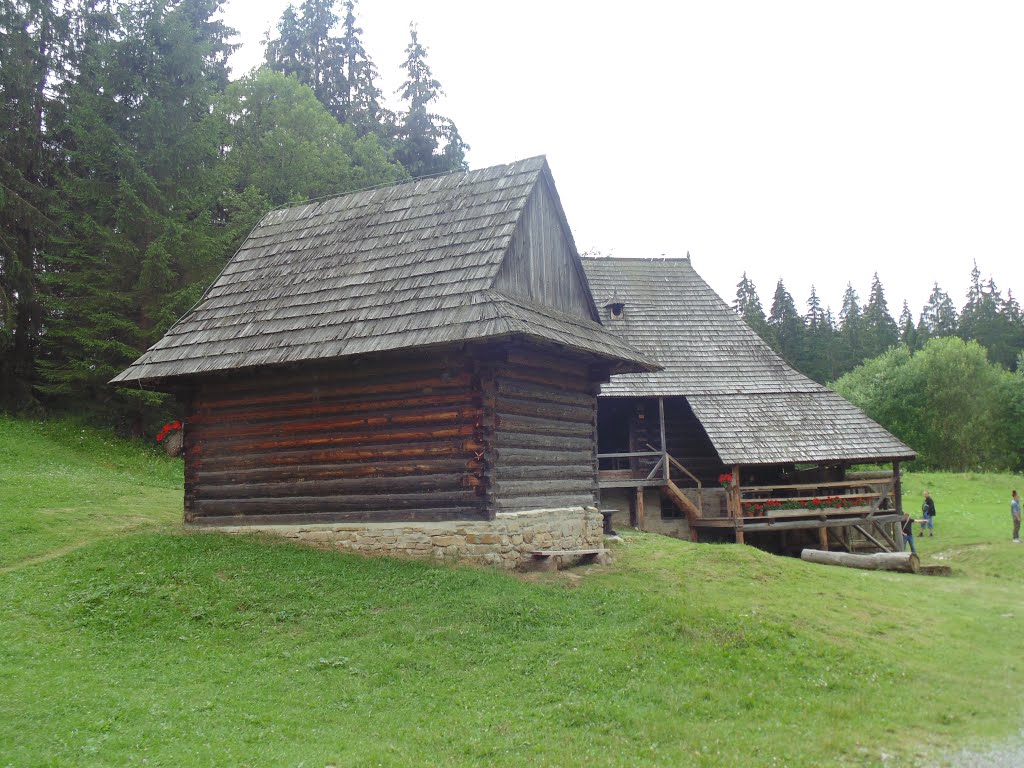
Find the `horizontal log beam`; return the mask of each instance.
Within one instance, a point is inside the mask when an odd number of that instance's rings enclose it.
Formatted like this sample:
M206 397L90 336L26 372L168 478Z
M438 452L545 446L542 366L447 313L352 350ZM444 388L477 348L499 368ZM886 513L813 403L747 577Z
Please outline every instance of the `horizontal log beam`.
M337 448L319 448L279 451L244 453L232 453L219 456L202 456L203 468L221 470L253 468L264 466L298 466L308 462L325 463L358 463L397 460L422 459L453 456L470 457L484 450L484 444L474 439L459 439L450 441L413 442L393 445L383 444L370 444L348 445Z
M298 497L307 498L373 494L396 494L415 493L424 495L457 493L463 489L479 487L482 481L474 475L464 474L416 475L400 477L367 477L324 480L320 479L249 483L216 484L201 475L200 499L264 499L284 497Z
M478 521L489 519L482 508L448 507L450 508L430 508L383 512L379 510L294 514L290 513L250 515L217 515L201 516L195 515L187 521L190 527L288 525L307 525L340 523L434 522L456 520Z
M204 516L246 515L282 513L335 513L350 512L367 514L415 509L448 508L472 509L482 504L480 497L472 490L454 492L434 493L412 493L406 494L388 493L334 496L264 498L195 499L193 506L196 514Z
M190 426L211 427L217 425L257 424L331 418L347 414L386 413L449 407L480 408L482 404L470 389L395 398L391 396L382 397L378 394L361 397L343 397L336 400L326 400L311 393L304 401L292 404L281 404L270 407L264 405L249 409L218 409L214 412L197 412L189 420Z
M917 573L920 567L920 561L916 554L905 552L887 552L867 554L857 554L845 552L804 549L801 553L801 559L805 561L820 564L835 565L867 570L878 570Z
M484 470L484 463L464 458L445 458L412 463L405 460L377 460L367 463L345 462L276 466L263 463L251 468L210 471L205 464L198 471L204 482L219 484L230 484L293 480L324 480L350 478L375 477L382 478L444 474L455 475L478 472Z

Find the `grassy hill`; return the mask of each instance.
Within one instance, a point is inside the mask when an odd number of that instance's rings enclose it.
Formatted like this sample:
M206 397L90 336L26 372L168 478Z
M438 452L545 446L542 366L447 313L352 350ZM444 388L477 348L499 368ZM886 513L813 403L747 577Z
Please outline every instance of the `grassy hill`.
M247 765L685 765L704 766L935 765L945 753L1013 735L1024 709L1024 670L1016 652L1024 629L1021 599L1024 546L1009 543L1008 476L909 475L906 495L916 499L927 482L938 502L937 536L922 543L924 559L954 565L954 578L933 578L815 566L735 545L704 545L634 534L616 549L616 564L527 577L495 571L320 552L277 540L179 532L180 465L143 447L68 425L0 420L0 766Z

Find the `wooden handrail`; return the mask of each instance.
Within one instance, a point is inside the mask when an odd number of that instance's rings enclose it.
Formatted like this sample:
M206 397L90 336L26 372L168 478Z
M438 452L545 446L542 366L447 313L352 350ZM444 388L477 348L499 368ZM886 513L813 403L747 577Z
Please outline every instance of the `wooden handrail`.
M624 458L645 457L662 456L662 451L655 451L653 452L641 452L619 453L613 453L597 454L597 459L612 458Z

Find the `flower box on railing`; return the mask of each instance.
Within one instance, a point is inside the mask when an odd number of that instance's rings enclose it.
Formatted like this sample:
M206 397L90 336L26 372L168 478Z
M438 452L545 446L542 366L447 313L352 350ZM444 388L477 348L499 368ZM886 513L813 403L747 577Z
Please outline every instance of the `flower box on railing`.
M782 514L805 514L820 512L864 511L870 509L875 497L867 496L834 496L832 497L801 497L782 499L765 499L742 501L742 509L744 517L776 516Z

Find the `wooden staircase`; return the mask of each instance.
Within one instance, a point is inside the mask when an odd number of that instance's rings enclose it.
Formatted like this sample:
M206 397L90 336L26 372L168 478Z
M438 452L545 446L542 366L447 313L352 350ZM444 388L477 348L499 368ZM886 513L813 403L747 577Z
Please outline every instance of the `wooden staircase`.
M689 527L691 541L699 541L696 521L702 514L697 507L670 478L664 478L664 484L659 489L662 496L668 499L686 515Z

